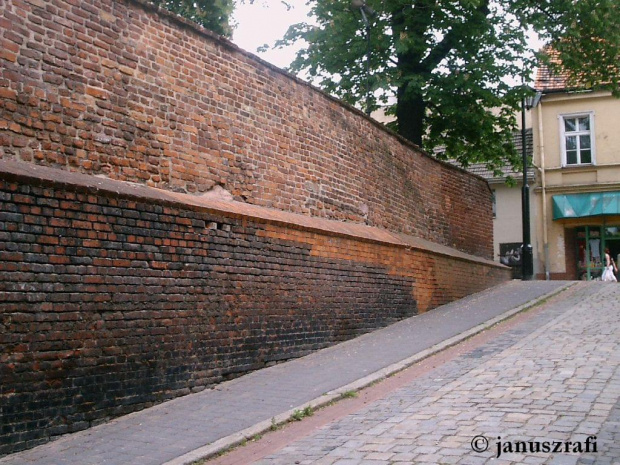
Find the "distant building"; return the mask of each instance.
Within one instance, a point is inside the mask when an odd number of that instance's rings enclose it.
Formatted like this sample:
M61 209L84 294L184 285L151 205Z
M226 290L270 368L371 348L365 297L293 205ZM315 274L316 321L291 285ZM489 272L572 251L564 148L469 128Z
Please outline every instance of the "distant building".
M532 214L533 228L540 239L534 247L535 261L539 262L538 277L547 276L551 279L595 279L601 275L605 247L616 260L620 251L620 99L614 98L610 92L570 88L565 76L553 74L543 65L538 71L535 88L543 93L540 104L532 110L532 124L534 140L534 163L539 172L537 185L532 194L532 203L541 214Z
M477 163L467 166L467 171L480 176L487 180L494 196L493 213L493 221L494 253L495 260L513 268L513 277L521 278L522 213L522 169L514 170L510 167L504 167L500 175L495 174L483 163ZM527 156L531 158L533 154L533 135L531 129L526 129L526 144ZM521 131L514 133L514 143L518 153L522 153L522 142ZM528 171L528 183L531 187L536 181L536 171L531 167ZM531 216L536 218L536 205L531 202ZM532 245L536 250L536 233L532 230ZM509 184L505 181L509 176L515 181ZM535 260L535 273L537 273L540 266Z

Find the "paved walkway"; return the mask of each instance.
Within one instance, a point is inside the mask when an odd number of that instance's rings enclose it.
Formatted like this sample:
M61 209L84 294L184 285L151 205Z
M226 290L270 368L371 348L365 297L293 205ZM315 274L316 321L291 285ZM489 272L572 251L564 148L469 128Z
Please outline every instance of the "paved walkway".
M450 464L516 463L535 464L620 464L620 285L592 282L581 283L555 300L543 311L482 346L443 365L370 406L329 425L257 463L267 465L314 464L318 465ZM590 454L544 452L542 443L547 442L550 449L556 440L563 450L566 441L572 441L569 450L586 450L588 438ZM517 441L539 441L542 452L517 451ZM489 443L488 451L474 452L473 447L482 448ZM497 459L499 442L502 453Z
M188 395L32 449L0 459L2 465L40 464L45 465L77 464L82 465L168 464L173 465L187 463L269 428L273 419L283 421L291 416L292 410L310 404L314 406L326 403L348 390L362 387L417 360L426 354L456 342L536 300L559 290L568 283L539 281L525 282L514 281L352 340L302 358L261 370L196 394ZM487 386L499 382L500 388L512 393L514 386L504 384L503 377L514 371L510 366L506 371L483 371L479 374ZM416 419L405 419L402 411L393 412L385 406L384 418L370 434L375 436L399 419L410 422ZM464 386L460 395L466 396L468 388L479 393L479 385L472 382ZM350 442L343 450L352 453L355 448ZM574 369L560 370L568 376ZM434 443L435 438L431 435L424 439ZM434 420L429 418L430 422L441 423L444 419ZM288 458L281 463L296 463ZM437 384L430 387L431 392L437 389ZM364 449L368 453L384 452ZM429 402L436 396L430 396L425 402ZM561 389L556 395L563 396ZM519 360L511 360L519 365Z

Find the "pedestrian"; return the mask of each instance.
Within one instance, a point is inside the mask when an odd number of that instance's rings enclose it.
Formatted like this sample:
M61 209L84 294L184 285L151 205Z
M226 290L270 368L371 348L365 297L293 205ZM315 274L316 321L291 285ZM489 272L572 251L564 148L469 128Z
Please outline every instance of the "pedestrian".
M609 248L605 248L605 266L604 271L602 275L602 281L613 282L617 282L616 275L615 277L614 271L617 272L617 267L614 261L611 257Z

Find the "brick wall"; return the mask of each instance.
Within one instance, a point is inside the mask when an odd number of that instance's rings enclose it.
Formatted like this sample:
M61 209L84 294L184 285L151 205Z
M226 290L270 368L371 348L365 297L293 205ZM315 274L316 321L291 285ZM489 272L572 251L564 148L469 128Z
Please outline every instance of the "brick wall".
M510 278L508 268L420 239L375 228L293 214L235 202L216 201L28 164L0 161L0 348L2 427L0 431L0 455L44 442L54 435L80 430L109 418L193 391L275 361L295 357L434 307Z
M209 33L138 0L4 0L0 14L0 156L177 191L200 194L220 185L240 201L319 217L363 223L409 234L492 259L491 195L485 181L433 160L362 114Z
M206 386L275 361L298 356L426 310L508 279L510 271L492 262L491 194L485 181L434 159L353 109L209 33L138 0L4 0L0 12L0 334L1 404L0 454L9 453ZM218 200L211 194L227 190L235 201Z

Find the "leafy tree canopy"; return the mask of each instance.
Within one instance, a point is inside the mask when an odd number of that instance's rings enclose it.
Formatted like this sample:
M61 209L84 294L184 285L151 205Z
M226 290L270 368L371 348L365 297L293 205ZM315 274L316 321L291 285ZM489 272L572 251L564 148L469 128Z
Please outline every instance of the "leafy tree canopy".
M382 106L396 118L394 129L404 137L430 151L442 147L444 156L457 159L464 165L485 160L491 168L501 166L505 157L517 167L520 159L513 149L512 137L525 89L516 83L529 81L536 62L535 50L528 49L527 35L533 31L552 44L564 66L581 82L588 82L590 86L609 85L618 91L618 65L620 45L620 2L616 0L373 0L308 0L315 23L294 24L276 46L284 46L300 40L306 41L307 47L300 51L291 66L291 71L304 73L325 90L352 104L370 111ZM373 91L366 103L368 84ZM366 65L370 70L370 79L367 83ZM370 26L365 29L363 15Z
M554 53L542 55L541 59L557 73L565 75L570 86L584 88L608 88L618 97L620 92L620 3L616 0L604 1L596 0L559 0L553 1L549 0L547 5L532 15L532 22L540 33L552 47Z
M159 6L188 19L218 34L228 37L232 36L232 28L230 24L230 16L234 10L235 4L234 0L155 0L154 3Z
M253 4L257 0L153 0L155 4L194 22L216 33L226 37L231 37L233 32L234 26L231 22L231 16L234 10L237 5L246 3ZM284 0L279 0L289 9L293 8L291 4ZM266 0L263 0L263 5L267 6Z

